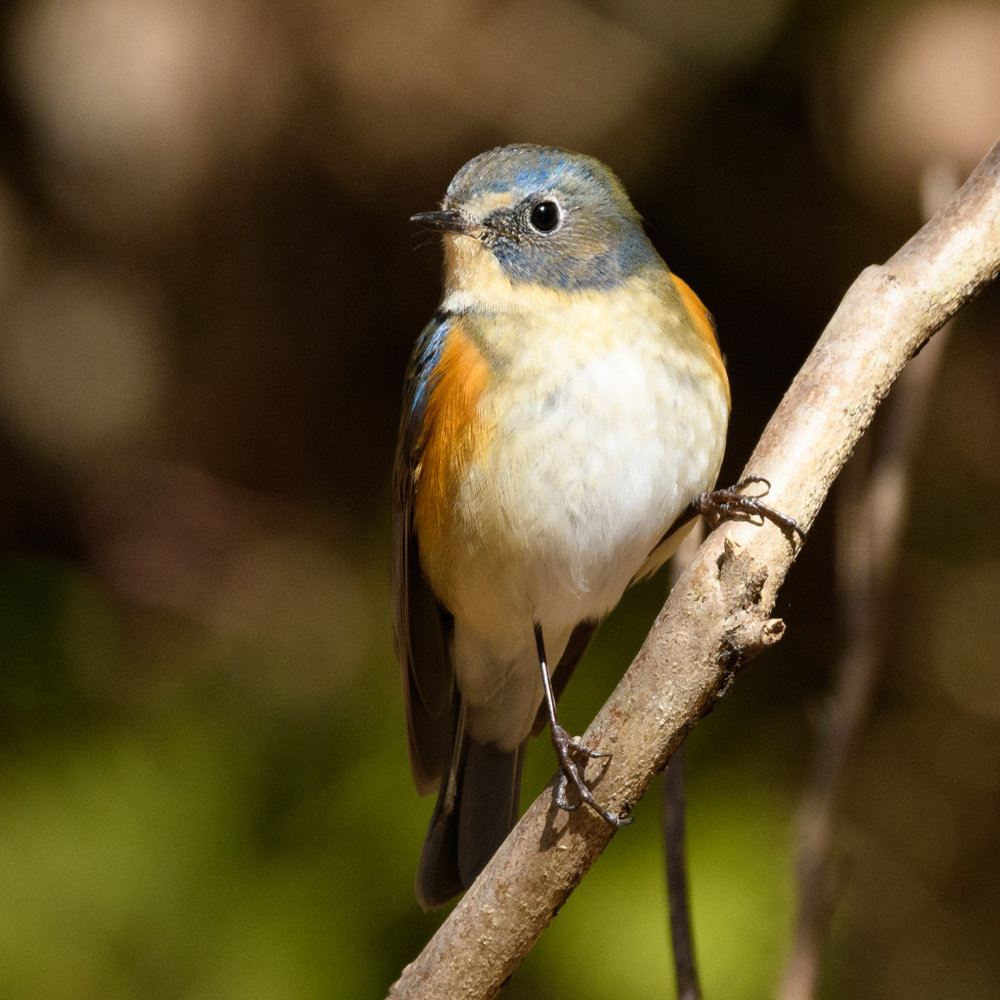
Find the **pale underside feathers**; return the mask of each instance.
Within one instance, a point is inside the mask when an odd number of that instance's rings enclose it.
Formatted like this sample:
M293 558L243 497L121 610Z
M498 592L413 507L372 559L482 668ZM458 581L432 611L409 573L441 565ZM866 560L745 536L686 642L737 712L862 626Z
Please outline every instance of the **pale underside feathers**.
M722 459L729 408L728 384L707 314L690 289L674 279L650 246L618 180L596 161L538 147L519 147L479 157L456 176L445 203L467 231L446 234L445 302L417 341L407 374L393 489L393 615L396 652L403 670L410 761L421 795L438 788L438 798L418 870L417 897L424 906L439 905L470 884L516 821L525 740L545 724L535 630L542 631L557 698L600 622L635 577L656 570L679 541L663 537L692 500L715 482ZM539 196L557 203L563 240L555 257L540 237L524 252L523 214ZM561 257L575 254L572 281L551 280ZM477 204L488 214L484 223L469 206Z

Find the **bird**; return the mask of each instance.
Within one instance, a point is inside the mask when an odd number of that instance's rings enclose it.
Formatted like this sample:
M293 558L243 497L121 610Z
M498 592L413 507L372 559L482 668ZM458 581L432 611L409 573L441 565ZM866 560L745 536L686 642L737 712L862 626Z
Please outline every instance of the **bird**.
M761 477L749 477L729 490L713 491L723 461L731 403L727 373L710 314L689 286L660 258L622 184L610 168L591 156L533 144L512 144L484 152L460 167L438 210L416 214L410 220L443 235L444 285L440 306L417 340L407 370L393 478L392 612L395 652L402 669L409 761L418 793L438 795L416 871L416 899L425 909L442 905L470 886L517 821L525 743L549 724L560 769L557 803L566 810L585 804L614 827L631 821L600 806L582 777L586 757L604 756L570 737L558 722L556 703L599 625L631 583L653 574L673 553L700 513L714 524L725 515L790 520L742 491Z

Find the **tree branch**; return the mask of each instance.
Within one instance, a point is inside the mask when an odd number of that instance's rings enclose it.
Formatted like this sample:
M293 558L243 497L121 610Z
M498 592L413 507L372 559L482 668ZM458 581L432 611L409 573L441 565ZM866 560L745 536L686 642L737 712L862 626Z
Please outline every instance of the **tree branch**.
M884 265L867 268L853 284L767 426L745 471L766 477L774 486L768 501L809 528L832 483L900 371L929 337L1000 270L1000 147L998 143L949 204ZM593 767L597 797L614 812L636 802L697 720L724 694L736 672L783 634L783 623L768 616L798 548L774 526L728 523L713 532L678 582L633 663L584 736L589 746L615 753L602 775ZM390 992L391 998L493 998L608 843L613 831L586 808L568 814L555 807L553 782L534 802L469 891Z

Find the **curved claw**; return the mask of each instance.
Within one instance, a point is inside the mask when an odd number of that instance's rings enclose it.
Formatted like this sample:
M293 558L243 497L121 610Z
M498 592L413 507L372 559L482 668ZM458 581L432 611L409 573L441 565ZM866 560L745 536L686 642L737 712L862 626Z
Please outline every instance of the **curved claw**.
M569 745L569 750L575 753L579 753L591 759L604 758L608 758L612 757L612 753L607 751L598 751L591 748L580 742L578 737L570 738Z
M611 814L610 818L614 823L615 826L619 828L631 825L635 818L633 813L625 811L617 814Z
M621 814L612 813L600 806L593 798L588 789L588 795L584 800L610 825L617 828L630 825L635 817L631 815L624 816Z
M585 784L582 774L570 757L574 752L590 758L612 757L610 752L596 751L573 739L559 725L552 728L552 741L560 762L561 773L556 793L556 803L558 807L567 811L575 811L584 802L596 812L611 826L616 828L629 825L634 817L609 812L596 801L589 787ZM568 801L566 794L570 782L575 787L579 800L575 804Z
M743 519L759 525L768 519L787 535L797 534L803 543L806 538L805 533L791 517L764 503L762 498L770 493L771 483L765 477L751 474L743 478L733 487L710 491L701 495L692 505L694 510L703 515L713 529L726 518ZM764 486L763 492L753 495L744 495L740 491L756 483Z
M566 791L568 786L568 782L565 773L560 773L560 781L557 787L556 798L556 803L559 809L570 812L577 810L581 803L570 804L566 797Z
M763 484L765 488L763 492L756 496L761 497L765 496L771 491L771 483L767 478L754 474L749 474L739 481L733 489L738 491L746 488L747 486L757 484Z

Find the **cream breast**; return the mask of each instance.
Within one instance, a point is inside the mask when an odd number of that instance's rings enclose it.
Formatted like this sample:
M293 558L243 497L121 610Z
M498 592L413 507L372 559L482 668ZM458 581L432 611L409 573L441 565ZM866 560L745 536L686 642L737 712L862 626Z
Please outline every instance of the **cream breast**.
M452 611L487 635L503 629L513 613L559 627L607 613L691 498L714 484L721 463L729 406L728 387L715 344L698 329L665 268L661 273L637 277L610 292L577 292L509 285L503 312L465 314L463 329L491 366L493 377L478 399L477 422L488 431L487 440L459 474L441 561L424 568ZM460 305L469 292L455 284L445 306Z

